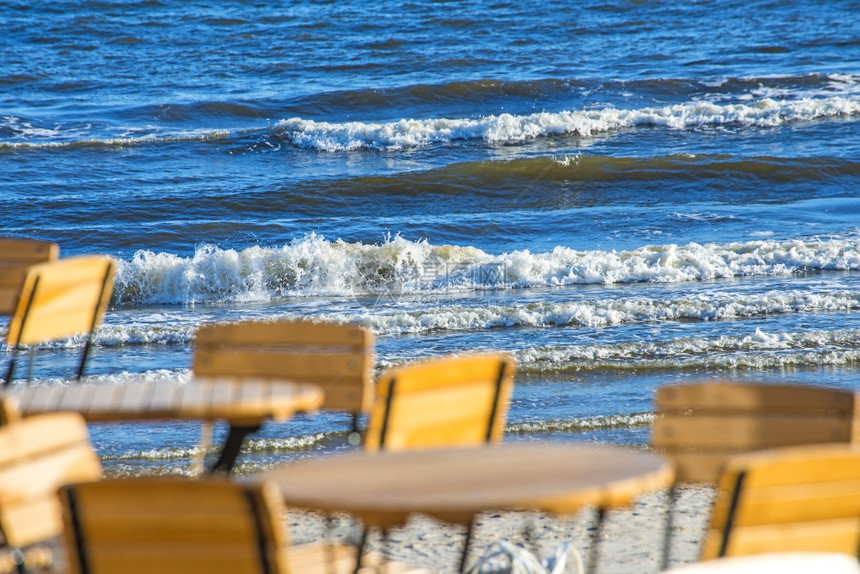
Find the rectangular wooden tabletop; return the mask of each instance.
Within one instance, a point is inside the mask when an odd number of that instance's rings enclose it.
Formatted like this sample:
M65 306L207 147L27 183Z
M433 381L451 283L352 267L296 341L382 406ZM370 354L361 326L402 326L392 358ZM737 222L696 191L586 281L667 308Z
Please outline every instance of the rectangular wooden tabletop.
M323 390L315 385L285 381L271 381L258 379L222 377L218 378L195 378L190 381L136 381L91 384L75 383L52 385L17 385L4 389L0 394L16 398L22 413L26 416L42 413L65 411L79 412L88 422L122 421L164 419L226 420L232 424L258 422L269 419L286 420L295 413L315 410L322 402Z

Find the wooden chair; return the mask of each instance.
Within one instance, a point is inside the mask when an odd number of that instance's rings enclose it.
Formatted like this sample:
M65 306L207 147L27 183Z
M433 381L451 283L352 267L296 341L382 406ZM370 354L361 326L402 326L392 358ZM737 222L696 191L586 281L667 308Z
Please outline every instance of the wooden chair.
M856 557L860 548L860 449L845 445L817 445L774 450L737 457L729 462L721 476L710 524L702 554L702 560L764 553L809 551L845 553Z
M462 446L471 446L501 441L515 374L515 364L513 359L504 355L484 354L472 354L458 357L447 357L426 360L384 372L377 381L377 395L364 440L364 447L366 451Z
M469 354L423 360L416 363L384 372L377 381L377 395L364 438L364 449L369 452L448 447L464 447L501 442L515 375L515 363L513 358L500 354ZM475 526L473 522L468 525L459 570L464 571ZM367 529L362 531L359 550L366 544Z
M70 574L184 574L202 572L209 574L340 574L354 571L355 555L352 547L317 544L290 546L286 529L282 521L285 510L276 487L272 484L242 484L221 479L189 480L178 478L147 478L103 481L64 486L60 490L66 524L65 537ZM394 562L384 563L376 556L369 560L377 570L363 567L362 572L417 573L422 571Z
M249 376L267 378L282 378L317 384L324 388L324 399L320 408L345 411L353 414L353 430L357 430L359 415L369 411L373 400L374 334L361 326L298 320L268 322L252 321L202 326L196 333L193 366L194 375L207 376Z
M0 315L9 315L14 312L27 268L31 265L44 262L56 260L59 256L59 244L51 242L22 238L0 237Z
M89 441L86 424L80 415L71 412L29 417L0 426L0 540L0 572L21 570L50 563L51 556L50 547L43 545L61 534L63 527L61 507L57 494L58 487L69 482L97 480L101 475L101 465Z
M716 483L724 467L733 457L752 451L798 445L822 443L856 443L859 436L854 414L858 409L857 398L852 391L792 384L755 384L728 382L710 382L706 383L663 386L656 394L656 415L652 435L653 450L669 457L676 467L675 484L690 483ZM669 509L664 550L663 568L668 564L671 541L672 515L672 502ZM670 500L675 501L675 488L670 493Z
M723 467L730 458L749 451L796 445L835 442L855 443L860 437L855 419L858 403L854 392L838 389L787 384L751 384L727 382L664 386L658 390L656 397L656 415L651 442L655 450L670 457L676 468L676 483L715 483Z
M13 349L4 385L12 381L18 351L22 345L32 345L81 333L88 333L77 374L78 381L82 378L95 329L102 321L112 292L115 264L111 259L101 256L79 256L30 266L25 275L16 307L9 323L6 343Z

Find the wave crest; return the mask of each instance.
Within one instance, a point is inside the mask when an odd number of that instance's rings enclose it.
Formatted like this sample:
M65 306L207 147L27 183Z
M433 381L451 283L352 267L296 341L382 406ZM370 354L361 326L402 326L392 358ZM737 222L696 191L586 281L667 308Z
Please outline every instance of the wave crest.
M757 241L723 244L651 245L628 251L581 251L559 246L548 252L535 253L525 250L493 255L471 246L435 245L394 236L379 244L331 241L314 233L278 248L255 246L239 251L210 245L199 246L192 257L138 250L130 260L120 260L115 285L115 303L122 305L262 302L284 297L331 296L354 297L384 297L393 302L406 294L465 292L585 284L609 284L643 282L674 283L746 276L788 275L801 271L834 270L860 270L860 242L856 239Z
M708 102L691 102L662 107L650 107L628 110L611 108L598 110L543 112L526 115L499 114L473 119L405 119L384 123L349 122L343 123L322 122L296 117L282 120L273 127L274 134L297 147L332 152L354 151L360 149L390 150L426 146L436 143L463 140L483 140L489 142L517 142L555 135L572 135L591 137L602 133L640 126L651 126L679 130L721 126L755 127L770 128L793 123L829 118L849 117L860 114L860 96L835 96L824 98L809 98L778 100L766 97L750 103L732 104L719 104Z

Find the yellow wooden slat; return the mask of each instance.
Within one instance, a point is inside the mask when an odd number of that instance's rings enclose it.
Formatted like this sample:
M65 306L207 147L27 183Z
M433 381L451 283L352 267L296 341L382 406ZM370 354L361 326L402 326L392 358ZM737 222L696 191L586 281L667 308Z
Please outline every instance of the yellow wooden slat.
M818 416L814 417L767 416L750 415L704 416L661 416L656 418L653 425L652 444L658 448L665 446L686 447L738 449L750 450L771 447L832 442L850 442L852 438L853 423L849 417L838 418Z
M5 262L16 262L32 264L45 261L56 260L59 256L59 245L54 242L24 238L0 237L0 261Z
M855 518L807 523L784 524L749 527L741 527L732 530L725 556L736 556L775 552L798 552L803 551L826 552L835 552L856 555L858 543L860 539L860 522ZM722 540L722 532L708 532L703 550L703 560L717 557Z
M396 379L399 389L411 391L423 388L435 388L446 385L458 385L465 382L482 381L495 383L499 376L502 357L495 355L477 354L422 361L419 366L413 365L392 369L383 374L380 378L380 384L388 379ZM513 364L509 361L506 365L506 378L511 379L514 374Z
M239 548L209 545L183 547L157 546L144 548L115 546L103 548L95 546L91 549L90 574L187 574L191 572L215 574L257 573L262 571L256 558L243 547Z
M0 314L5 315L11 314L14 310L17 304L20 290L20 286L16 284L12 285L0 285Z
M78 444L88 440L88 432L85 424L79 415L71 413L58 413L58 414L25 418L16 425L10 425L0 428L0 468L12 464L18 464L21 460L25 460L42 452L59 449L70 444Z
M374 345L374 335L369 331L358 326L302 320L291 320L289 321L251 321L228 324L206 325L199 328L195 338L195 344L204 347L208 345L220 346L243 345L278 346L287 345L310 346L317 345L336 346L340 345L361 348Z
M745 493L743 503L733 517L733 525L737 526L821 520L832 518L855 517L860 521L860 480L834 482L833 483L807 484L766 488L754 488Z
M100 468L96 457L90 445L83 441L32 451L12 464L7 464L0 467L0 504L7 505L23 501L46 492L53 494L58 485L68 482L91 479L100 475Z
M723 382L713 382L695 384L663 386L658 390L654 401L659 411L675 411L698 410L707 412L802 413L835 412L852 413L857 409L855 394L851 391L807 386L780 384L758 384Z
M0 397L0 426L5 425L21 419L21 410L19 398L12 396L7 396L5 397Z
M0 511L0 528L8 545L19 547L48 540L60 534L62 529L61 511L55 495L51 492L40 497L6 505Z
M366 362L352 354L314 353L280 354L237 351L232 349L223 349L210 353L196 353L193 367L196 375L217 375L266 376L270 377L291 378L298 381L309 382L308 377L313 377L317 381L336 381L340 379L359 379L368 375Z
M59 254L59 247L56 243L38 240L4 237L0 237L0 314L12 314L15 310L26 272L30 265L58 259Z

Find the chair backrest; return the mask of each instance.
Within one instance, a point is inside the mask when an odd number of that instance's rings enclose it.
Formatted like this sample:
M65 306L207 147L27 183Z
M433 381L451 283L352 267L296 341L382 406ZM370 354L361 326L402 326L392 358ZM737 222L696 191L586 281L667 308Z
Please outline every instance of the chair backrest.
M653 428L652 445L655 450L670 457L676 467L676 482L716 482L723 467L730 458L745 452L778 447L831 442L856 443L858 435L855 418L857 400L853 391L789 384L753 384L726 382L710 382L699 384L673 385L660 388L656 396L656 417Z
M159 477L155 478L115 479L64 486L60 490L66 527L64 536L69 574L184 574L202 572L209 574L280 574L288 572L284 549L288 543L285 527L282 523L284 509L277 489L271 484L247 485L222 479L191 480L180 478Z
M15 309L21 288L27 268L31 265L48 261L56 260L59 256L59 244L51 242L22 238L0 237L0 315L10 315Z
M21 547L46 541L60 534L63 528L62 515L57 490L61 485L73 482L97 480L101 475L101 465L90 442L86 425L82 417L75 413L58 413L29 417L0 427L0 534L4 545L11 547Z
M202 376L248 376L268 378L283 378L320 385L324 390L324 399L321 408L347 411L355 414L368 411L373 400L374 336L368 329L355 325L319 322L304 320L248 321L233 323L203 325L196 333L193 363L194 374Z
M721 557L776 552L808 551L845 553L856 556L860 547L860 450L848 445L815 445L774 450L737 457L729 462L721 476L710 525L701 557L706 560Z
M16 350L22 345L36 344L86 332L88 336L78 371L78 379L82 377L94 330L101 323L112 293L115 264L110 258L102 256L78 256L30 266L26 272L15 311L10 320L7 335L7 344ZM5 383L10 382L15 367L15 354L13 353Z
M454 446L471 446L501 441L515 374L515 362L510 356L490 354L473 354L425 360L406 366L389 370L382 374L377 383L377 396L364 439L364 448L369 451L384 450L402 450Z

